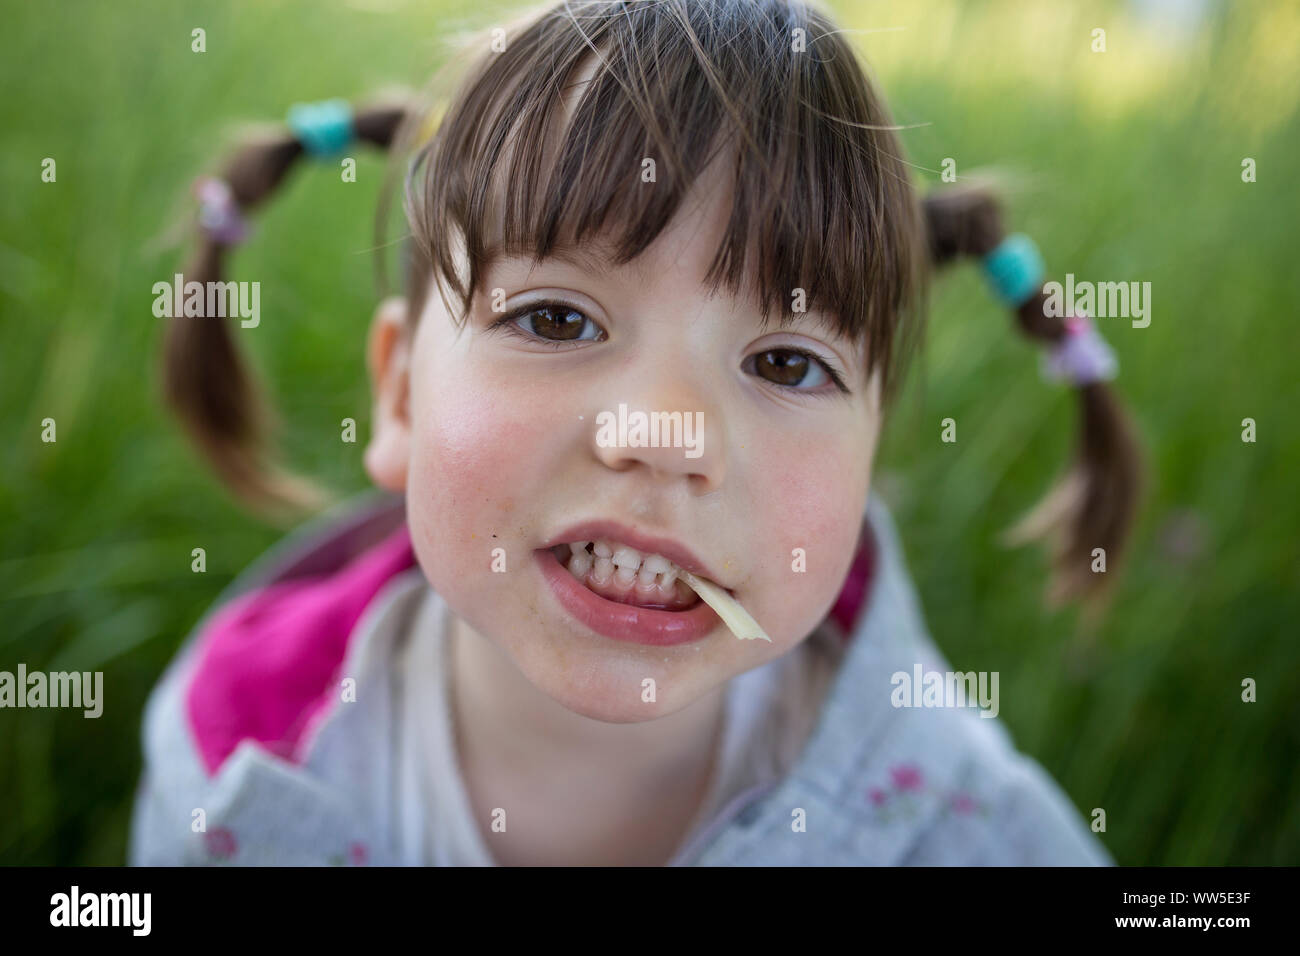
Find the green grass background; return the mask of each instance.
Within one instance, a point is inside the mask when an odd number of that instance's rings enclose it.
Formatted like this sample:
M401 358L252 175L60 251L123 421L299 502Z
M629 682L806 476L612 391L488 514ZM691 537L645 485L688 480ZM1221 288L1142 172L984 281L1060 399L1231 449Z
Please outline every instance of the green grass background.
M1109 619L1089 634L1073 612L1042 609L1043 556L1000 548L996 537L1049 485L1069 448L1075 415L1068 394L1039 380L1035 350L1016 336L970 267L942 279L935 292L927 347L887 433L876 481L894 507L932 632L956 668L1001 672L1001 715L1020 747L1043 763L1082 810L1107 809L1106 843L1121 864L1300 863L1300 688L1296 349L1300 281L1296 245L1300 8L1290 2L1209 4L1205 21L1188 32L1140 16L1127 3L840 2L832 5L858 42L894 111L919 180L935 185L943 157L955 158L959 173L994 165L1011 174L1010 223L1036 236L1055 275L1153 283L1151 327L1101 320L1122 361L1120 385L1148 445L1152 488ZM186 188L239 121L279 119L291 102L425 83L453 32L500 23L514 7L463 2L59 2L9 5L0 51L3 199L0 230L0 670L104 670L105 710L97 721L69 711L0 710L0 863L116 864L124 861L144 699L182 639L225 584L282 533L242 513L198 463L156 401L161 320L151 316L152 285L179 266L181 251L158 242L186 206ZM277 396L289 461L344 494L365 487L360 448L337 440L340 419L370 420L361 344L375 300L372 220L385 163L363 155L355 186L327 168L302 170L263 213L230 278L262 280L262 326L244 339ZM940 419L958 420L958 443L939 442ZM190 550L207 549L207 574L190 573ZM207 29L207 53L190 52L192 28ZM57 183L40 182L42 158L57 159ZM1258 681L1258 703L1240 701L1242 678ZM1257 159L1258 182L1241 182L1241 159ZM57 420L57 443L39 440L44 417ZM1089 50L1093 28L1107 29L1106 53ZM1244 417L1257 420L1258 442L1240 441Z

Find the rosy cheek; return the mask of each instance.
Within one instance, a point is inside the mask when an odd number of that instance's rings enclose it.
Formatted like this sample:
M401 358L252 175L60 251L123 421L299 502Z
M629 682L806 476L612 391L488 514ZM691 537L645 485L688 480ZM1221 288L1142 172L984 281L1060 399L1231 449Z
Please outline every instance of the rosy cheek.
M423 495L440 502L441 513L461 526L484 533L499 529L486 527L514 511L516 499L527 491L519 484L526 479L533 446L539 439L536 423L501 417L499 408L468 404L459 408L449 408L417 434L417 457L420 463L410 494Z
M501 546L512 556L527 536L518 526L517 512L530 493L528 464L536 457L539 429L536 422L523 420L512 404L470 388L459 388L448 381L440 393L423 396L422 407L414 410L412 464L407 487L407 508L413 539L421 563L434 586L451 595L484 579L472 572L491 568L493 546Z
M818 552L834 552L851 546L852 529L856 529L858 505L861 499L851 489L844 469L831 469L804 462L778 470L771 488L772 497L780 505L771 516L773 523L769 531L769 540L780 543L783 555L789 555L794 548L802 548L810 557L819 556L829 558L830 554L818 555Z
M431 474L437 475L451 492L462 492L482 485L511 462L510 450L514 442L527 440L529 429L522 423L503 420L490 408L472 404L466 404L459 407L442 410L421 431L416 441L423 446L421 453L428 460Z
M785 623L795 631L817 623L797 618L833 601L851 561L865 498L865 452L826 447L811 440L782 448L759 473L763 475L761 516L756 523L752 540L771 561L764 561L759 574L777 598L772 600L769 614L789 616Z

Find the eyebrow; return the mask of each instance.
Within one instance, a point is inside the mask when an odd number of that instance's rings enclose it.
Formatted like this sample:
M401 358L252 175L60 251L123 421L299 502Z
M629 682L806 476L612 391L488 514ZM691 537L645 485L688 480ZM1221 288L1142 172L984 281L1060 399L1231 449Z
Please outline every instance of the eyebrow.
M612 257L586 246L567 245L554 248L549 257L563 261L589 272L602 271L612 271L617 268ZM635 271L644 272L644 262L635 259L625 265L630 267Z
M588 272L602 272L613 271L616 267L611 256L589 244L562 243L555 246L537 262L538 266L550 260L563 262ZM527 251L507 252L502 243L494 243L483 246L485 262L491 264L503 258L517 258L533 260L533 253ZM645 263L634 260L627 264L637 271L644 273Z

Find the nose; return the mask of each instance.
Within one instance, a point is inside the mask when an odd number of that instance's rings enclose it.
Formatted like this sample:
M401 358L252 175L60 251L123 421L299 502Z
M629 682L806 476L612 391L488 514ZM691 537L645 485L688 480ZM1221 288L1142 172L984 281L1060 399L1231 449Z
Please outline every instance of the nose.
M707 494L720 488L725 475L725 453L722 424L716 405L708 402L701 389L675 388L636 389L639 399L629 389L614 389L618 397L598 410L591 436L594 454L606 466L618 472L641 468L659 478L684 477L696 494Z

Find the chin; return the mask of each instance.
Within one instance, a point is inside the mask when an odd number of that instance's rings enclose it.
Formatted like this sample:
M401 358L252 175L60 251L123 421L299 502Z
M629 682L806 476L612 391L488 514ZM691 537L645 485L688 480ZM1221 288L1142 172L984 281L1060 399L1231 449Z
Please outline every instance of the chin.
M530 684L570 711L584 717L608 723L637 723L665 717L690 705L705 689L699 689L699 674L692 674L688 679L671 664L664 664L661 654L652 661L622 659L586 660L557 668L553 658L523 662L512 654L512 658ZM655 681L655 700L642 700L643 681L648 678Z

